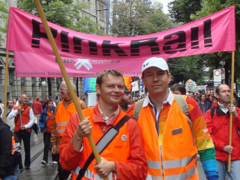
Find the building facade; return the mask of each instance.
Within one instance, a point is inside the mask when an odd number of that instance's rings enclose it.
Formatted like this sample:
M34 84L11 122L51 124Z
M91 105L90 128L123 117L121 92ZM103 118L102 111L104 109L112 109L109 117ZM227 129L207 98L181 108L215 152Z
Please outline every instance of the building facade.
M15 71L14 56L13 52L9 52L8 69L10 69L6 73L6 38L6 34L2 34L5 40L0 41L0 99L4 101L5 74L8 74L7 82L8 86L7 91L7 99L10 99L18 97L23 93L29 95L27 96L35 98L36 96L40 97L44 99L50 95L56 97L60 94L58 90L63 79L64 78L45 78L39 77L35 78L27 77L26 78L16 77ZM80 2L84 1L89 3L88 8L84 12L91 15L92 19L95 20L99 27L106 32L106 22L107 0L74 0L74 3ZM77 93L78 97L83 95L83 78L69 78L75 84L77 88ZM19 1L15 0L0 0L1 2L6 2L8 7L13 6L17 7Z

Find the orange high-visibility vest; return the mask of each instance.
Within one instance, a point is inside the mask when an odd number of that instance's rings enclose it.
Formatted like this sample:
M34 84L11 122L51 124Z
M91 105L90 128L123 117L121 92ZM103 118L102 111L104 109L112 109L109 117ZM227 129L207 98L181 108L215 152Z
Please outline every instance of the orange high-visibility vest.
M72 114L76 113L76 109L74 105L74 102L71 102L65 110L63 102L62 100L59 104L57 109L55 121L56 125L56 137L62 137L66 127L69 120L72 115Z
M15 141L15 138L12 134L12 153L10 154L14 155L14 154L17 149L17 145Z
M186 180L184 179L193 180L198 180L198 174L196 165L197 161L196 155L197 153L197 149L194 142L194 138L186 116L182 111L178 105L175 98L168 113L168 116L162 140L162 146L159 145L158 136L155 126L155 116L152 109L149 105L147 107L143 107L139 115L138 122L141 128L142 134L143 135L145 151L148 162L148 174L146 180L151 180L155 179L160 180ZM163 107L162 111L165 109Z
M21 111L21 116L22 124L24 125L28 124L30 119L29 114L31 108L29 106L28 108L26 104L25 106L22 106L21 109L22 113ZM20 119L20 115L16 115L18 116L15 116L15 125L14 132L16 132L20 131L21 122ZM18 106L16 106L12 108L15 110L18 109ZM30 128L27 128L29 129L25 129L29 132L30 132Z
M116 136L112 141L101 154L101 158L102 157L109 161L113 161L126 162L128 158L130 153L130 149L129 134L127 128L127 123L126 123L119 129L119 133ZM80 160L79 158L79 163L78 167L74 170L72 172L72 179L75 180L77 178L79 171L84 165L88 158L92 152L91 147L87 139L85 137L83 140L84 145L83 146L83 151L80 153L82 154ZM92 127L92 132L91 134L94 141L96 143L100 140L103 135L103 133L98 123L94 123L93 119L94 109L95 108L89 108L84 111L84 116L86 117L90 117L89 122L91 123ZM98 175L94 169L94 165L93 165L96 160L93 160L86 171L82 179L80 180L87 180L91 179L98 180L103 180ZM115 173L111 173L107 176L109 180L115 180L117 179L117 175ZM125 113L121 112L121 113L118 117L114 123L115 126L125 115ZM125 139L122 138L125 137Z

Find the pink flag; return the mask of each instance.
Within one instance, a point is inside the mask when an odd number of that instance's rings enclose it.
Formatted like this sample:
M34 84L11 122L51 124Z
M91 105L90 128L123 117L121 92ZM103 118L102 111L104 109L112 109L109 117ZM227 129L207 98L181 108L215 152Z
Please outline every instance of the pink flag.
M113 68L122 71L125 76L137 76L141 74L141 66L144 60L151 57L171 58L223 51L236 51L235 14L235 7L233 6L193 22L172 29L157 33L148 35L133 37L108 37L91 35L77 32L62 27L49 22L54 38L67 71L70 77L96 77L102 71L106 69ZM11 6L10 10L7 39L7 50L14 50L16 76L21 77L63 77L57 63L52 49L42 24L40 18L32 15Z

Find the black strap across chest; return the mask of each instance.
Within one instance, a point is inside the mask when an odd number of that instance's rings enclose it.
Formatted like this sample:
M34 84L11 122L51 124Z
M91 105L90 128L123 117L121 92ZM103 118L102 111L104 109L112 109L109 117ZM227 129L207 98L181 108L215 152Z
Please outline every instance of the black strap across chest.
M131 117L125 116L116 124L116 125L108 130L97 143L96 146L99 153L99 154L103 152L103 151L112 141L116 136L118 134L119 130L130 118ZM89 165L90 165L94 158L95 158L93 153L91 153L91 154L88 158L83 167L79 172L79 174L76 180L81 180L81 179L84 175Z

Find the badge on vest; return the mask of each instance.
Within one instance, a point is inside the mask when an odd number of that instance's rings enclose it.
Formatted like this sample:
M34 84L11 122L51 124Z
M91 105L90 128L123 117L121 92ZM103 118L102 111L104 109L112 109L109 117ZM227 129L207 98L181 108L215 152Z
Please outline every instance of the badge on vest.
M203 134L206 140L210 140L211 138L207 128L202 130L203 132Z
M127 140L127 136L126 135L122 135L121 137L122 141L126 141Z
M174 135L182 133L182 128L176 128L178 129L173 129L172 131L172 135Z

